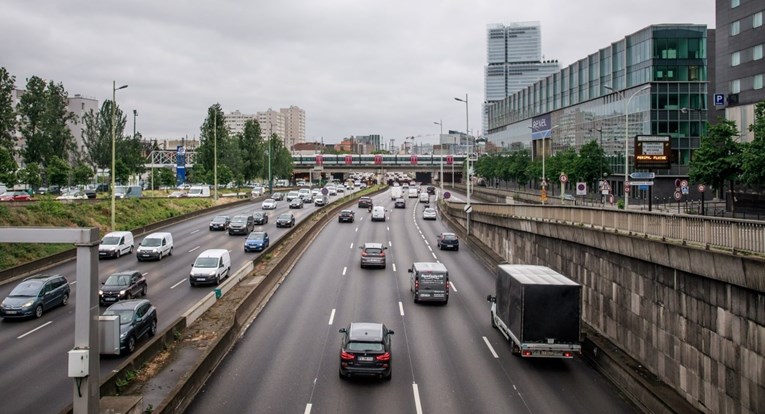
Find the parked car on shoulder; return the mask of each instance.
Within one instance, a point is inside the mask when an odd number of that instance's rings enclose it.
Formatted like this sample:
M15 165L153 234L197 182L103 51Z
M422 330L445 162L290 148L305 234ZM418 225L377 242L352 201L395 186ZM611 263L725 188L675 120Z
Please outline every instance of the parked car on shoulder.
M61 195L56 197L56 200L60 200L64 201L71 200L83 200L88 198L87 194L82 191L77 190L73 191L70 191Z
M249 234L244 243L244 251L247 252L257 251L261 251L267 248L270 243L270 239L268 233L264 231L254 231Z
M343 336L341 342L339 374L340 378L349 378L353 376L372 376L390 380L392 376L392 357L391 336L394 332L381 323L355 322L346 327L338 330Z
M276 223L276 227L293 227L295 224L295 216L291 213L283 213L277 218Z
M146 295L148 288L147 281L140 271L130 270L132 271L124 271L111 274L103 283L99 291L99 303L104 306L123 300L131 299Z
M459 240L454 233L445 232L441 233L437 236L437 245L441 250L448 249L459 250Z
M0 195L0 201L30 201L31 197L28 192L22 191L11 191Z
M70 296L70 285L63 275L38 275L26 278L13 289L0 305L0 317L8 319L13 318L25 318L29 317L40 318L44 312L57 306L67 304Z
M345 209L347 210L343 210L339 213L338 220L338 221L342 223L343 222L353 223L355 218L355 213L351 210L349 210Z
M188 197L188 193L184 191L174 191L167 196L169 198L184 198Z
M214 230L221 230L225 231L229 229L228 228L230 223L230 216L224 215L218 215L213 218L209 224L209 230L213 231Z
M136 348L136 342L145 336L153 337L157 331L157 310L148 299L136 299L116 303L108 307L103 314L105 316L118 316L120 327L120 351L125 354L134 352Z

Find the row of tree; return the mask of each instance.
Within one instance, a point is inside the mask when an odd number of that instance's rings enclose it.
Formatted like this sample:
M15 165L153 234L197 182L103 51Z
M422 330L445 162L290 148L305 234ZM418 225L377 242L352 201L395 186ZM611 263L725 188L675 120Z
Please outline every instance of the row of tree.
M141 134L125 135L127 115L111 100L104 101L99 110L86 112L79 120L68 108L68 94L62 85L33 76L27 80L26 89L19 99L18 105L14 105L13 94L16 79L0 66L0 182L10 186L21 182L34 188L44 185L81 185L92 183L98 171L111 170L112 156L112 134L114 129L116 154L115 165L115 181L126 183L130 176L146 173L147 153L158 149L156 142L148 145L144 143ZM248 121L242 133L230 134L223 121L223 111L218 103L208 109L206 118L201 127L199 152L194 165L187 175L187 181L213 183L217 158L218 183L234 182L239 184L269 178L269 160L273 177L290 177L292 173L292 161L289 151L276 134L263 141L261 131L258 121ZM170 169L162 168L151 172L150 180L155 186L172 185L176 182ZM81 124L83 148L76 148L76 141L69 127L69 123ZM24 144L18 151L17 134L22 137ZM21 160L22 169L17 162L17 158Z

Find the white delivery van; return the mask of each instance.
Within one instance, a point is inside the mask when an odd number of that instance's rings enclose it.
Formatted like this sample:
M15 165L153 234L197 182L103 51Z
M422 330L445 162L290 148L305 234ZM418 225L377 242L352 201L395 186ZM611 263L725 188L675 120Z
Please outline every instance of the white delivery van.
M138 185L133 185L129 186L115 186L115 198L121 199L128 198L140 198L142 195L142 187Z
M189 190L187 196L190 197L210 197L210 190L209 186L192 186Z
M383 206L374 206L372 210L372 214L371 219L373 221L385 221L386 217L385 214L385 210Z
M401 187L399 186L395 186L391 188L391 199L394 200L398 199L403 197L403 191Z
M207 249L200 254L192 265L189 280L191 286L195 286L199 284L207 284L212 283L217 285L230 274L231 262L229 251L225 249Z
M417 198L419 194L418 190L415 188L409 188L408 191L408 197L411 198Z
M423 203L428 204L429 202L429 195L427 192L423 192L419 194L419 201Z
M158 232L150 234L143 239L137 248L136 257L137 261L151 260L155 259L160 261L163 257L172 255L173 247L173 238L170 232Z
M99 258L110 257L118 258L125 253L132 253L134 246L134 238L132 232L126 231L108 232L103 238L99 246Z

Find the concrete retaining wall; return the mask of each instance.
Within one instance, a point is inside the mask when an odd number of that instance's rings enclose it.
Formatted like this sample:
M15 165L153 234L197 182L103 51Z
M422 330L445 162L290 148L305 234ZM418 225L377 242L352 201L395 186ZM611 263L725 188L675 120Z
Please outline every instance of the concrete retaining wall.
M527 220L506 216L485 216L473 214L471 218L472 236L509 262L546 265L582 284L584 322L636 360L647 372L674 389L699 411L713 413L765 413L765 263L762 259L697 249L561 223ZM464 226L465 214L460 208L441 208Z

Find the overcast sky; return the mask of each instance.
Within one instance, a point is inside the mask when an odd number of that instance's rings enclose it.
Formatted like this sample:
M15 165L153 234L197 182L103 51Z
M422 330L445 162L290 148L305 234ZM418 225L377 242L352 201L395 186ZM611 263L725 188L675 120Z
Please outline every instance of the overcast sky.
M486 57L486 29L488 24L539 21L542 29L542 49L545 59L557 59L563 67L649 25L663 23L699 23L714 27L714 0L459 0L395 0L377 1L351 0L185 0L136 0L132 1L82 0L3 0L0 15L0 64L16 77L17 88L23 89L30 75L62 83L70 95L79 94L100 100L111 99L112 80L130 87L117 92L117 102L126 113L138 110L137 129L147 138L197 137L208 107L218 101L226 113L236 110L248 113L297 105L306 111L306 141L338 142L349 135L381 134L386 142L394 138L399 145L407 135L426 142L435 142L440 127L433 122L443 120L444 129L465 130L465 105L453 98L469 96L470 130L480 129Z

